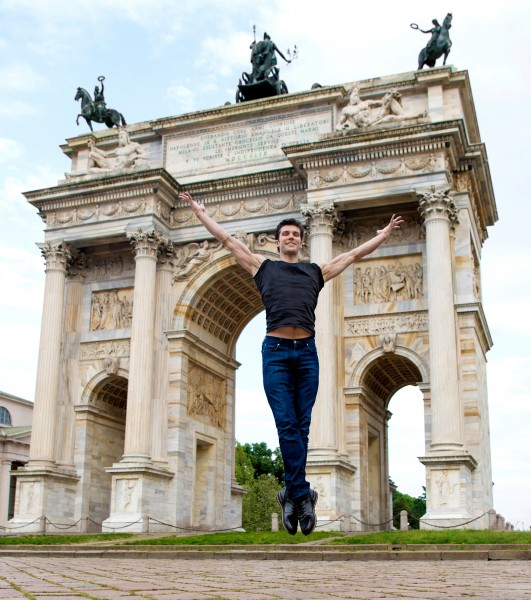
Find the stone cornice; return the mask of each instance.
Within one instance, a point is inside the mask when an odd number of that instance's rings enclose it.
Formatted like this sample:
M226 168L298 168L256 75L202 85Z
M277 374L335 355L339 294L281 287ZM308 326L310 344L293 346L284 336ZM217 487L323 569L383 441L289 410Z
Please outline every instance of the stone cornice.
M492 347L493 342L482 305L480 302L476 303L459 304L455 306L456 311L459 317L470 315L474 317L476 325L476 330L484 351L486 353Z
M133 200L148 197L155 196L166 204L169 208L173 208L179 188L178 182L163 168L139 172L130 172L123 174L102 177L24 193L27 200L43 214L47 212L61 209L87 206L99 203Z
M306 181L296 172L290 168L286 169L257 173L191 184L185 188L199 201L205 204L212 204L227 201L241 200L283 193L290 193L306 191ZM185 207L185 203L178 203L176 207Z
M342 162L354 162L429 152L455 147L456 156L463 156L469 147L463 121L458 120L410 125L398 124L381 128L367 128L342 132L334 132L316 142L283 147L286 155L294 165L303 169L324 167L336 164L339 157Z
M471 454L464 454L446 455L443 454L439 455L430 455L417 458L424 466L447 468L451 466L463 466L467 467L471 470L474 470L477 466L477 461Z

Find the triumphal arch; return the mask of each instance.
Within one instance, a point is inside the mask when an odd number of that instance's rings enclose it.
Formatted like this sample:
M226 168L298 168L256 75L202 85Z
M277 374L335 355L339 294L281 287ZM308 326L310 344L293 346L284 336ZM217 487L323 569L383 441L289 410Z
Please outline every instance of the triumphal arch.
M396 212L406 218L403 228L373 254L324 287L318 305L317 340L321 361L321 383L312 423L308 468L310 482L319 491L318 524L364 530L364 523L387 523L390 513L387 432L389 399L401 386L419 385L424 397L425 453L419 459L426 468L427 508L422 527L457 525L485 528L493 504L485 358L492 343L482 307L480 270L482 246L497 216L486 151L480 138L468 73L445 67L371 79L220 107L70 138L61 149L71 160L71 171L54 187L25 194L45 222L45 241L39 245L46 263L45 291L30 461L19 471L16 510L11 525L27 531L73 526L81 531L155 531L173 528L216 530L240 527L242 490L234 479L235 346L242 328L263 309L254 283L177 198L178 191L187 190L206 205L207 212L254 251L276 258L273 234L277 222L288 215L304 219L307 225L306 259L320 263L372 236Z

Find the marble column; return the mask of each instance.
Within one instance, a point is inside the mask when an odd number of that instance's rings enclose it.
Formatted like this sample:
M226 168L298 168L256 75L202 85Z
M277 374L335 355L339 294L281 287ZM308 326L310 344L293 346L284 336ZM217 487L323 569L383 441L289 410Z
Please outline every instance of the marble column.
M313 458L326 456L336 458L339 449L338 432L338 419L337 376L337 352L335 334L335 307L333 293L333 283L328 283L321 291L316 311L316 342L320 359L320 380L317 398L312 417L312 423L310 432L309 453ZM333 257L333 239L334 231L339 221L339 216L332 203L324 205L308 205L301 207L302 214L307 217L311 257L311 261L318 264L330 261Z
M73 469L74 465L75 430L75 414L74 409L80 388L78 363L77 358L79 353L82 325L83 291L87 266L87 258L84 253L73 251L68 267L65 288L65 309L63 322L61 362L60 368L61 378L59 385L57 413L57 420L61 425L56 436L56 463Z
M57 401L60 370L60 357L64 307L65 282L68 262L71 257L71 253L65 243L61 241L38 244L46 263L46 272L43 308L33 418L32 434L29 463L29 467L38 466L51 467L55 465L55 444Z
M172 290L174 271L174 245L170 242L162 245L158 259L156 278L156 301L154 335L155 337L154 362L153 404L152 455L153 462L162 466L167 464L168 393L168 342L166 333L171 326L173 307L172 301L173 297Z
M457 210L454 202L448 194L448 189L436 191L433 186L429 191L418 190L419 202L419 211L424 218L426 233L426 249L428 292L428 310L430 357L431 414L432 436L429 451L439 453L463 453L462 413L459 390L456 330L451 244L450 239L451 228L457 219Z
M135 253L135 275L131 337L130 361L124 453L122 463L149 463L151 458L153 373L154 357L154 335L157 258L162 244L167 241L160 232L153 229L146 231L141 229L127 234Z

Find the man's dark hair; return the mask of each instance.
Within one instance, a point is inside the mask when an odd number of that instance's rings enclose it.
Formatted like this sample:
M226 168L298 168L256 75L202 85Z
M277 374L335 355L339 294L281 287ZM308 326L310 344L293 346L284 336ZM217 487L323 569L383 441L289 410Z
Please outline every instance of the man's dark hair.
M304 228L301 222L294 218L288 218L281 221L277 226L275 233L275 240L279 240L280 236L280 232L282 228L287 225L293 225L299 228L301 240L303 238L304 232Z

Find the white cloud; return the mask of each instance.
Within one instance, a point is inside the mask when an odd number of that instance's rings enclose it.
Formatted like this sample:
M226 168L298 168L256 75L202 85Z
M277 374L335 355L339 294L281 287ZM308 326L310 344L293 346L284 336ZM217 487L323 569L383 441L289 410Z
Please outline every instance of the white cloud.
M172 109L180 113L190 112L196 109L196 102L194 90L182 85L172 85L167 90L166 95L166 99L170 102Z
M12 160L16 160L22 156L23 152L23 146L18 142L10 139L4 138L0 138L0 162L7 162Z
M28 65L20 61L9 63L0 69L0 88L4 93L17 92L31 92L40 90L47 85L47 80Z
M40 112L38 108L33 104L20 100L12 98L0 98L0 117L15 118L34 116Z

